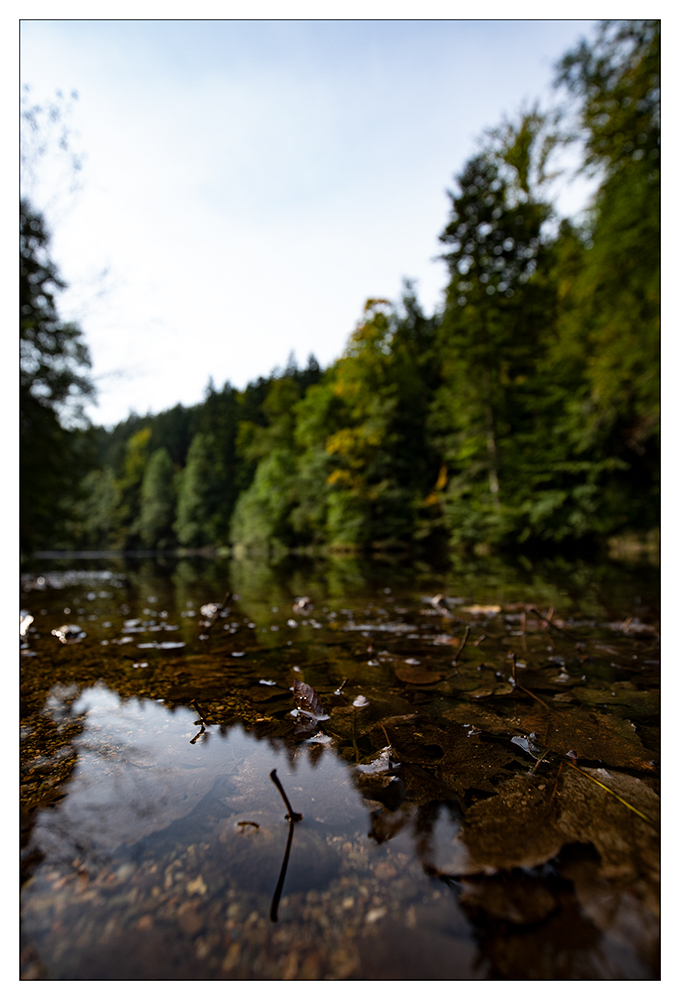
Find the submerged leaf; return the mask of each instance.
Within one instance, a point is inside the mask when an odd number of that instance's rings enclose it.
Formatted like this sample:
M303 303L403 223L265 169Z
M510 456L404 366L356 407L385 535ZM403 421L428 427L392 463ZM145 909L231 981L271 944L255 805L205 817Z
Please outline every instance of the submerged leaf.
M428 670L423 667L410 665L408 666L400 666L395 671L396 677L404 683L415 685L427 685L437 683L442 680L444 674Z
M331 717L326 713L318 696L313 688L304 682L300 681L296 678L294 681L294 697L298 711L316 720L325 720Z
M593 844L601 857L601 874L607 877L638 873L641 855L652 871L657 866L658 836L653 827L628 809L616 798L593 784L587 775L566 767L558 777L550 778L538 775L513 777L501 785L496 795L473 805L466 814L462 837L475 861L479 864L498 870L507 870L518 867L533 868L546 862L557 855L563 846L573 843ZM641 780L625 775L615 775L598 768L591 774L650 817L658 816L658 795Z

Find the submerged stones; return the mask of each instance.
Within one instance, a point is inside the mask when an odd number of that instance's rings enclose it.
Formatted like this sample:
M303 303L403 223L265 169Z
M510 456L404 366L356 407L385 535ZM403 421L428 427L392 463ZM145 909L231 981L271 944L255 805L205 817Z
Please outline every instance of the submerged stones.
M224 852L224 862L235 885L255 892L273 893L283 862L289 830L288 822L284 819L282 810L256 811L236 814L219 822L216 828L217 841ZM324 835L312 824L307 824L303 821L295 824L283 892L295 892L326 888L331 879L337 875L341 864L340 854L327 844Z

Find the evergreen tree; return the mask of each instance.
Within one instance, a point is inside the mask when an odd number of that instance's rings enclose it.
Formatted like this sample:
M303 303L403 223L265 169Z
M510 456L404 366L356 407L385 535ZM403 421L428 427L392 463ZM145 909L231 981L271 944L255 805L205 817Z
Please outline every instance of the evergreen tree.
M194 437L188 452L187 463L178 478L178 497L174 530L181 545L195 548L223 544L227 541L223 502L224 474L219 452L214 437L210 434L198 432Z
M27 552L41 544L51 547L64 540L63 533L90 459L88 439L83 429L82 402L95 394L87 373L91 359L79 328L59 318L55 294L66 287L48 253L49 237L42 216L22 200L20 211L20 470L21 548Z
M173 524L175 516L176 493L175 488L175 473L171 459L165 448L159 448L151 456L145 470L141 488L141 505L137 526L142 543L149 548L167 548L173 546L176 540L173 531Z
M585 168L596 171L602 180L577 251L573 237L564 249L569 280L562 288L559 333L554 362L581 369L580 385L569 400L562 431L569 436L577 455L609 464L609 470L600 483L600 530L616 530L627 526L645 528L658 522L659 432L660 196L659 150L660 134L660 25L658 21L602 22L594 44L583 43L561 61L559 79L578 100L579 131L586 148Z
M439 443L449 479L444 499L450 532L456 541L495 541L516 529L521 496L535 486L537 419L545 419L538 368L554 319L554 291L543 278L551 250L544 228L552 207L535 195L533 179L535 160L543 161L542 120L534 113L524 116L518 127L491 136L486 149L469 161L457 179L459 192L451 195L451 221L440 238L450 248L445 257L451 271L439 342L443 381L432 408L430 427Z

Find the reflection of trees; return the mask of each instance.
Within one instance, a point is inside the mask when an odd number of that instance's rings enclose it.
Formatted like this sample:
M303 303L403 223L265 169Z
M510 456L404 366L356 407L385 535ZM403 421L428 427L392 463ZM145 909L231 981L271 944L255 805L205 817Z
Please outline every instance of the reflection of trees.
M178 609L186 607L188 601L192 601L197 613L204 598L219 601L226 591L228 585L227 572L227 564L222 560L208 559L195 557L181 559L176 563L172 576L172 582L175 592L175 601Z

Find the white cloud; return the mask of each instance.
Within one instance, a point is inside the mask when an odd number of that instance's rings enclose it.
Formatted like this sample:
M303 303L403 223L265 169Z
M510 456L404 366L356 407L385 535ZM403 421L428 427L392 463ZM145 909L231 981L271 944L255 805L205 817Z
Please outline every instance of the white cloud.
M63 311L82 316L83 328L94 358L94 376L123 369L128 376L100 380L100 404L92 419L108 423L124 418L130 408L143 412L200 400L209 376L239 386L285 362L292 349L303 364L311 350L324 365L340 353L367 296L397 297L403 276L415 278L426 309L437 305L445 276L441 263L433 262L448 210L445 190L474 148L474 136L528 99L547 94L554 60L575 43L585 26L576 22L33 22L24 22L22 72L39 98L57 89L80 91L73 121L87 155L84 191L54 227L53 254L73 288L63 299ZM111 292L91 302L91 278L108 266Z

